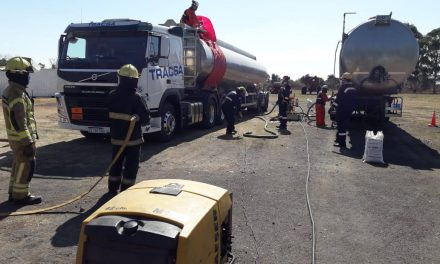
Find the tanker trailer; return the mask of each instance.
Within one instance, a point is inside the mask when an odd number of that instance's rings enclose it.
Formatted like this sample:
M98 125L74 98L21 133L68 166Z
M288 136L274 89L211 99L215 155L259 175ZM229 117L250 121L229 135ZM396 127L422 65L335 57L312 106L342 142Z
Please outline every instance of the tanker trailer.
M380 125L391 116L401 116L403 101L401 97L393 97L401 88L402 85L407 79L413 71L419 58L419 47L416 39L413 33L408 26L396 20L391 19L391 15L377 16L372 18L368 21L360 25L344 36L340 56L340 74L347 72L352 73L353 78L353 82L358 91L357 106L357 112L365 114Z
M172 138L178 128L199 123L204 127L209 128L222 121L223 117L220 105L224 93L238 86L246 86L248 93L244 106L261 110L267 109L268 101L268 92L258 89L259 84L267 80L268 75L263 65L257 62L255 56L222 41L216 41L217 50L213 50L210 44L200 39L200 31L184 25L174 23L155 26L150 23L127 19L110 19L100 22L70 24L59 39L59 50L57 95L59 122L61 128L78 130L87 137L94 137L110 133L107 101L108 93L118 86L117 71L123 64L134 64L141 74L138 83L138 91L145 99L151 112L151 127L144 128L144 133L158 132L160 140L167 141ZM223 54L223 68L219 69L218 51ZM208 79L214 75L219 81L206 85Z

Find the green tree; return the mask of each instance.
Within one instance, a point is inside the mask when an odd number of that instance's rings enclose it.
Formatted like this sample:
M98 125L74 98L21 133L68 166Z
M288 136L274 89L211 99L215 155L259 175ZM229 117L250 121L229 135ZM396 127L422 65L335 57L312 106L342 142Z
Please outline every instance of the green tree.
M274 82L278 82L282 79L279 77L279 75L273 73L271 76L271 81Z
M5 57L1 57L0 60L0 66L5 66L7 62L7 59Z
M421 42L422 56L420 61L420 65L423 72L424 76L426 76L433 90L432 90L434 95L436 92L436 81L439 80L440 66L440 28L437 28L428 33L426 36L424 36Z
M406 86L413 90L414 92L419 88L426 78L426 74L424 72L422 67L421 66L421 59L424 55L424 49L423 47L424 45L422 41L423 37L424 37L422 33L420 33L415 25L407 23L406 25L408 26L413 33L419 45L419 59L412 74L409 77Z
M328 86L330 90L337 90L339 88L339 84L340 82L338 78L337 78L332 74L330 75L328 75L327 80L325 82Z

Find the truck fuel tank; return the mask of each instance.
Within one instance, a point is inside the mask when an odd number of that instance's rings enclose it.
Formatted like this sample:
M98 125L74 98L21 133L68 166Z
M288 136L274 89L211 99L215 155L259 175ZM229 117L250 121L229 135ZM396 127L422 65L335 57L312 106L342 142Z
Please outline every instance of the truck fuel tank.
M342 46L340 56L340 73L349 72L353 73L353 81L359 88L361 93L371 93L382 94L386 93L391 89L400 86L410 75L413 71L419 58L419 47L416 39L413 33L408 26L396 20L391 19L391 15L377 16L360 25L347 34Z

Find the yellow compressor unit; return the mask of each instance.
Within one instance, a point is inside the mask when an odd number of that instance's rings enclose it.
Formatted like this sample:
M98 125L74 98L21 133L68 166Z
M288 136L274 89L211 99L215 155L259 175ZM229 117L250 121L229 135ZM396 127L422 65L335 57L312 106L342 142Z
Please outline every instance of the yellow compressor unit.
M86 219L82 224L77 254L77 263L125 263L129 264L146 263L158 264L231 263L235 261L230 257L231 244L232 214L232 196L227 190L211 185L194 181L171 179L161 179L140 182L110 200Z

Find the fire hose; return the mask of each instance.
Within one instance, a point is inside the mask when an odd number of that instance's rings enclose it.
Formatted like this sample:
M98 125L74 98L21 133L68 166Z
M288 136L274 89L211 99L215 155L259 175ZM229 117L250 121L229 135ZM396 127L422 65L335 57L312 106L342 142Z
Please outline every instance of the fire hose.
M52 206L40 209L31 210L27 211L11 212L0 212L0 217L11 216L30 215L43 213L49 211L63 207L77 201L81 199L92 191L102 180L107 174L114 165L119 158L122 153L125 149L130 139L134 129L135 124L137 120L136 116L132 116L130 120L129 127L125 138L119 150L110 164L103 175L86 191L75 197L62 203Z
M243 134L244 137L258 138L273 139L280 137L278 136L280 135L276 132L268 128L269 122L269 120L265 119L264 116L266 116L272 113L277 105L279 104L277 102L272 109L267 113L264 114L260 116L256 116L256 118L258 118L264 121L265 123L264 130L270 134L271 135L261 135L253 134L253 132L251 131L249 131Z

